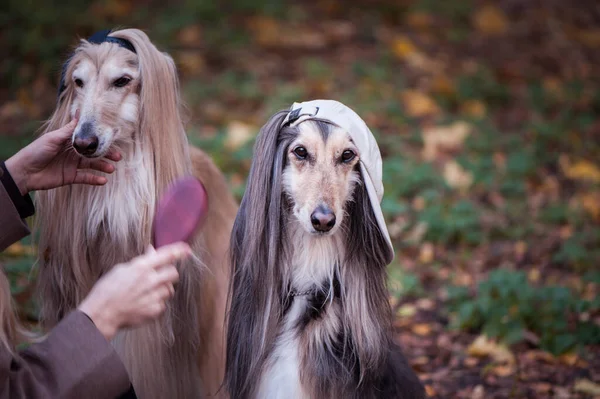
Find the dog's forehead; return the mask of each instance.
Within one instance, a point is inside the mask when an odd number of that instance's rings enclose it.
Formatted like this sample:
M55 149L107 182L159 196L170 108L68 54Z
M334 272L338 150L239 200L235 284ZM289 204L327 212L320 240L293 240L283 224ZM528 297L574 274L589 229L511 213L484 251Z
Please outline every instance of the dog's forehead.
M100 75L105 76L109 79L115 79L127 74L134 79L139 76L138 60L137 55L128 50L119 47L113 44L104 43L94 49L87 47L85 54L81 55L73 72L73 76L81 78L89 78L95 75ZM100 51L102 46L115 46L107 51Z
M353 142L348 132L341 128L337 126L333 126L329 134L326 144L327 148L335 150L339 150L341 148L346 148L350 146L353 146Z
M116 51L109 57L106 60L101 66L101 73L112 79L114 78L118 78L126 74L135 79L139 74L139 70L137 60L137 56L129 51L124 49L118 49L121 51Z
M345 130L340 127L334 125L330 125L331 127L327 134L325 135L320 131L316 124L312 123L304 123L299 124L300 130L297 141L301 141L306 146L314 150L325 152L336 152L349 147L355 147L350 136Z
M96 68L93 62L88 58L82 58L77 64L73 72L73 76L76 78L87 78L91 76L96 72Z

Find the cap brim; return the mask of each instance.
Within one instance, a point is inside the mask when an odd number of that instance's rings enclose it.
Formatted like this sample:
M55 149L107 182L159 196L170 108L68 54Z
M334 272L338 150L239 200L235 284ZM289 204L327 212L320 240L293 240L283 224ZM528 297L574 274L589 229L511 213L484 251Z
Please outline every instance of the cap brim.
M379 228L387 244L388 250L385 256L387 264L391 263L395 255L391 240L381 208L379 199L370 177L364 165L359 161L363 181L366 187L373 212L376 218Z

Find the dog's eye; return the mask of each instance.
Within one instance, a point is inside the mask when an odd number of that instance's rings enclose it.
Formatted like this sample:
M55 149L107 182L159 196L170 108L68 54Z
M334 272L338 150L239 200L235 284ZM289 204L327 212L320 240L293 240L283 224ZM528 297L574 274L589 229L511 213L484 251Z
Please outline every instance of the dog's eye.
M77 86L81 88L84 84L82 80L78 78L74 80L74 81L76 85Z
M121 77L113 82L113 85L116 87L123 87L127 85L131 80L130 78L126 77Z
M308 154L307 150L303 147L299 146L300 147L296 147L293 151L297 158L302 159L306 159L306 158Z
M341 158L342 162L350 162L356 155L353 151L349 150L345 150L342 154Z

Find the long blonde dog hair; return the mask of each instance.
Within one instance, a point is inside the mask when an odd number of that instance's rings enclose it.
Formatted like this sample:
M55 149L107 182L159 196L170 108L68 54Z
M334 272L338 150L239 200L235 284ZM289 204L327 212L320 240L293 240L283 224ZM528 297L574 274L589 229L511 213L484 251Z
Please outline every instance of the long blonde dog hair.
M14 354L16 344L30 341L33 336L24 329L21 324L14 306L14 303L12 299L9 280L2 270L0 270L0 347Z
M42 323L46 327L51 327L80 303L100 276L113 266L142 253L151 241L152 222L157 200L171 182L182 176L192 174L188 143L180 113L179 85L175 65L171 57L157 49L143 32L133 29L112 32L110 36L127 39L136 50L140 75L138 121L132 137L112 144L124 155L105 187L71 186L37 193L36 198L38 213L36 224L40 232L39 250L40 260L39 284ZM170 303L164 319L148 326L120 333L113 342L127 367L138 395L144 398L165 398L198 397L199 388L195 351L199 344L198 310L200 262L198 258L181 265L180 278L175 297ZM118 56L118 47L112 44L94 45L83 40L76 49L67 66L65 76L67 82L71 81L74 69L82 59L87 58L99 66L110 56ZM68 84L60 95L56 110L44 127L44 134L68 123L72 115L71 105L75 95L73 84ZM200 238L191 247L202 257L203 245Z

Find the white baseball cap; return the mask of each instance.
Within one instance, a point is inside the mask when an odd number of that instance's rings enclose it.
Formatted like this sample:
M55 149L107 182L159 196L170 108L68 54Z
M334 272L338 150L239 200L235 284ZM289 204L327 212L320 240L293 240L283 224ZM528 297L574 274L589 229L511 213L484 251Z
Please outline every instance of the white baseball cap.
M394 250L380 205L384 192L382 177L382 158L375 138L363 119L351 109L338 101L330 100L313 100L293 104L288 114L282 123L282 126L289 124L293 127L306 120L320 120L331 123L343 129L349 134L358 150L360 169L364 183L366 186L370 202L380 230L388 245L388 253L384 255L388 264L394 259Z

